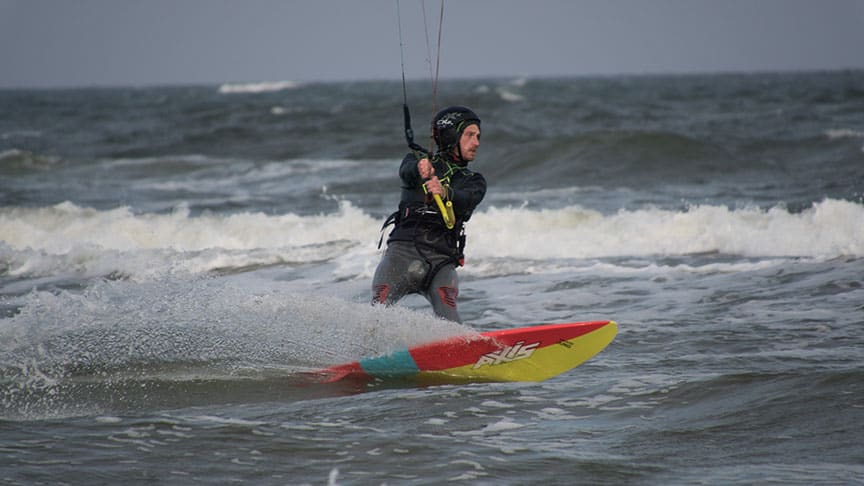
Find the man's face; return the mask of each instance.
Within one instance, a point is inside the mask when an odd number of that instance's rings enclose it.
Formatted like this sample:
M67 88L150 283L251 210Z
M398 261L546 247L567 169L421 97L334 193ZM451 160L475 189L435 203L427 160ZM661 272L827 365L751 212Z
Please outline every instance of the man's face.
M472 161L475 159L477 150L480 144L480 127L475 124L471 124L463 130L459 143L459 147L461 151L462 158L464 162Z

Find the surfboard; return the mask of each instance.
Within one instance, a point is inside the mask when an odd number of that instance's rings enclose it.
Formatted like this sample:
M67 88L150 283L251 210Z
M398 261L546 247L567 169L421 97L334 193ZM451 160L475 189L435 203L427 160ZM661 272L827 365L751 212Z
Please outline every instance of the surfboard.
M613 321L592 321L575 323L543 325L485 332L476 334L455 336L382 355L330 367L319 371L323 381L332 382L347 379L370 381L374 379L389 380L397 379L432 384L456 384L478 382L536 382L543 381L575 368L600 352L613 340L617 332L617 324Z

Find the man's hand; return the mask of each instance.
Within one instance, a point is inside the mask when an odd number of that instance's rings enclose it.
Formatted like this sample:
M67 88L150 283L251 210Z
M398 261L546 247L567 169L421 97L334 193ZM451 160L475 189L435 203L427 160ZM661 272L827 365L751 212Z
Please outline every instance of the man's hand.
M441 183L437 177L433 175L432 177L425 182L425 186L428 194L436 194L444 198L444 190Z
M424 180L429 179L434 176L435 173L434 168L428 159L429 158L424 158L419 160L417 164L418 171L421 179Z

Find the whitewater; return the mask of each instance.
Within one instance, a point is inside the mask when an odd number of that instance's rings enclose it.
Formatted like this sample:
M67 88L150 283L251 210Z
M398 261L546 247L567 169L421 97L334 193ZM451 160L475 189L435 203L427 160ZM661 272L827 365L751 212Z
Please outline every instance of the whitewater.
M35 277L70 271L91 277L114 271L132 276L176 271L202 273L295 262L343 260L365 262L359 274L339 278L369 279L368 269L377 262L378 221L344 200L335 214L309 216L254 213L190 215L188 208L180 207L167 214L135 214L130 207L101 211L67 202L45 208L24 208L0 210L0 254L9 275ZM609 215L575 206L558 209L492 208L479 212L471 222L473 266L466 267L465 273L472 274L488 260L510 258L543 261L638 256L681 256L690 254L713 253L746 257L800 257L818 259L864 256L864 206L846 201L824 200L795 215L780 205L769 209L695 206L679 211L652 209L622 211Z

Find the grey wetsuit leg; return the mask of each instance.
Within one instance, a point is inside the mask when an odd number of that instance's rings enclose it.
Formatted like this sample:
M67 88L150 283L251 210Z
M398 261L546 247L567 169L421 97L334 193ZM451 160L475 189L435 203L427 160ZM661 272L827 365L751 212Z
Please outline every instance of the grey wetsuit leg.
M423 288L427 275L440 260L428 262L418 253L414 244L410 242L391 242L376 270L372 283L372 303L379 303L387 305L393 305L406 295L412 293L422 294L431 304L436 315L457 322L462 322L457 311L456 300L458 294L458 279L455 265L451 263L441 267L432 279L428 288Z
M425 295L432 305L435 314L449 320L461 323L462 321L457 309L458 283L458 276L454 264L449 264L442 267L433 278L430 287L425 290Z
M394 304L407 294L420 292L422 283L429 269L428 265L416 251L412 243L404 242L394 242L389 244L376 270L372 284L372 303Z

